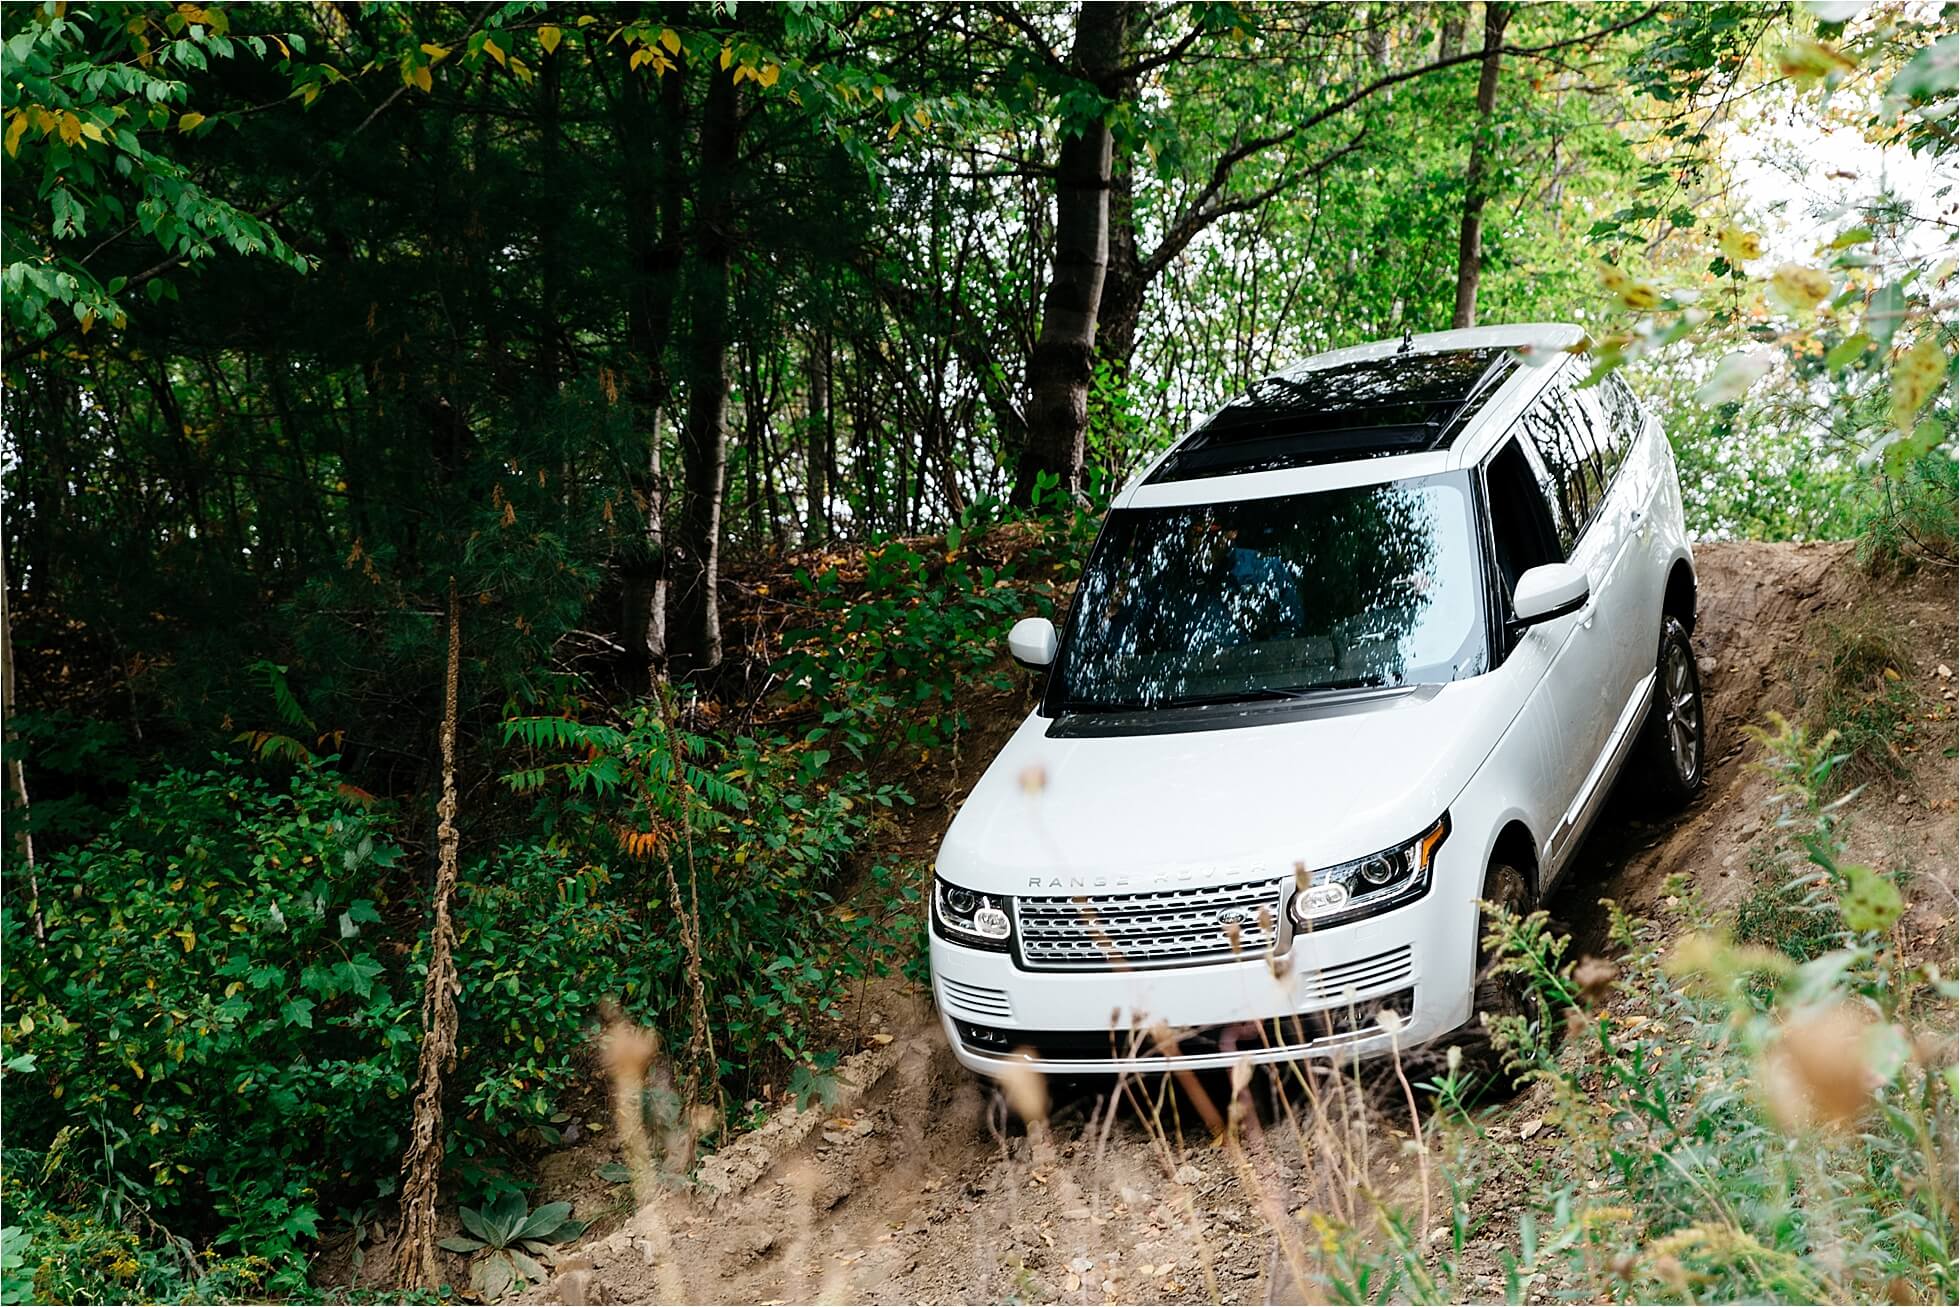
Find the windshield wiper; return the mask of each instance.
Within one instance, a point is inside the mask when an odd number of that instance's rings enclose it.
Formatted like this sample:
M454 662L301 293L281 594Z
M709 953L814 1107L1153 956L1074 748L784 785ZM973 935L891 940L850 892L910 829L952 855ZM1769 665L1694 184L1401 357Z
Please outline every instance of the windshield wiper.
M1384 682L1381 677L1362 677L1307 686L1283 687L1263 686L1212 694L1185 696L1160 701L1155 707L1168 708L1263 701L1294 702L1311 699L1325 692L1381 686Z

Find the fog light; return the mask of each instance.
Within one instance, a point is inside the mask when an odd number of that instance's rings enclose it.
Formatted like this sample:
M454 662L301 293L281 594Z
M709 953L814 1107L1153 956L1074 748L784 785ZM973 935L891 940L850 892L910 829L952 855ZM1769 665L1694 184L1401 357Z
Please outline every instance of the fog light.
M998 907L989 904L975 910L972 915L973 928L977 934L990 939L1007 939L1011 929L1010 920L1007 913Z
M1323 883L1310 886L1295 893L1291 903L1291 913L1296 924L1304 926L1314 917L1336 910L1348 901L1349 893L1345 885L1338 883Z

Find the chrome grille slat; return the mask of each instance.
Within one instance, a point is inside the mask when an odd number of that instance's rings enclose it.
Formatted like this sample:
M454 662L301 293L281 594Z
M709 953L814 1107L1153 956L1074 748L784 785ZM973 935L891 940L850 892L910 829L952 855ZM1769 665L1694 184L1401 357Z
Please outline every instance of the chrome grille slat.
M1384 953L1322 969L1308 969L1304 994L1313 999L1334 999L1396 984L1406 979L1412 973L1412 953L1407 945Z
M941 978L948 1006L978 1016L1012 1019L1014 1011L1006 991L968 984L947 978Z
M1274 944L1280 925L1281 881L1272 880L1207 888L1176 889L1128 894L1020 897L1015 901L1016 924L1023 963L1031 969L1075 969L1165 965L1261 956ZM1236 950L1229 930L1217 920L1220 913L1236 909L1248 919L1238 927ZM1263 908L1266 924L1262 928L1259 917Z

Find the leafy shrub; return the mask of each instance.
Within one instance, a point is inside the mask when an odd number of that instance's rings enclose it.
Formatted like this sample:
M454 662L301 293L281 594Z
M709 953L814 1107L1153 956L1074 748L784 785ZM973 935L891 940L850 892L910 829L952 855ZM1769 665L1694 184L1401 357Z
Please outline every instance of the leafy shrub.
M543 796L557 840L578 853L624 907L607 916L623 947L620 971L603 990L581 981L580 999L617 996L626 1010L665 1035L674 1051L692 1043L695 972L685 940L692 931L699 954L698 983L717 1065L696 1070L741 1088L780 1069L809 1063L828 1038L824 1023L841 1018L851 982L887 972L903 955L911 937L901 923L921 897L913 880L888 868L871 868L872 905L844 906L837 897L850 886L848 863L881 813L910 799L898 787L874 785L864 771L833 771L827 750L781 737L739 737L725 744L690 732L670 732L655 704L641 703L618 723L584 723L565 716L519 717L506 722L506 742L524 747L529 757L505 778L515 790ZM541 965L537 983L562 984L563 970ZM504 980L513 1001L528 991L515 980ZM541 1093L528 1101L534 1116L549 1107ZM485 943L485 957L504 952Z
M1805 715L1817 732L1830 732L1838 755L1830 773L1836 784L1904 775L1908 769L1898 746L1912 737L1917 697L1900 669L1909 666L1909 643L1896 621L1876 605L1866 605L1843 617L1822 621L1811 628L1810 639L1820 651L1820 662L1804 700Z
M609 996L638 1009L648 987L650 966L662 948L641 913L629 908L612 873L604 866L580 862L565 850L513 844L465 867L456 905L456 956L462 992L459 1002L459 1084L464 1117L475 1128L457 1140L455 1161L471 1171L470 1159L486 1158L506 1143L557 1143L563 1091L586 1080L578 1064L599 1001Z
M58 1210L47 1205L40 1180L49 1159L24 1149L8 1149L4 1155L5 1179L0 1181L8 1223L0 1233L0 1303L46 1302L224 1301L262 1297L270 1265L262 1258L248 1254L229 1257L198 1253L180 1240L167 1238L147 1242L126 1226L110 1221L96 1208Z
M177 770L132 790L127 808L91 843L55 853L38 868L46 942L11 907L4 916L8 1137L44 1156L51 1203L99 1204L113 1226L132 1210L161 1227L262 1256L273 1269L267 1286L291 1291L304 1283L302 1248L318 1229L321 1189L394 1169L400 1101L415 1054L417 1023L375 949L379 910L371 895L400 855L380 819L321 771L299 770L281 785L227 763L202 774Z
M1956 506L1960 506L1960 466L1949 453L1936 451L1909 460L1895 470L1873 478L1861 504L1857 526L1860 559L1874 574L1905 573L1928 561L1952 564L1960 554L1956 544Z
M791 701L816 703L820 717L812 740L838 739L857 757L873 746L923 751L945 745L967 726L955 696L962 687L984 683L1006 690L1017 683L1002 667L1002 642L1015 620L1032 615L1050 615L1073 536L1038 520L1013 529L1029 533L1034 546L1016 560L989 563L961 527L948 530L942 550L893 539L870 547L863 553L863 578L849 582L836 567L813 575L801 568L794 575L811 611L807 625L784 633L787 652L775 667Z
M1956 1291L1955 1109L1960 1073L1928 1037L1937 1022L1950 1023L1955 986L1932 969L1903 961L1896 934L1904 904L1892 879L1842 860L1841 808L1825 798L1836 762L1831 743L1779 719L1758 735L1783 799L1775 838L1803 851L1824 891L1815 906L1831 915L1830 949L1801 964L1784 952L1735 943L1682 881L1672 885L1691 931L1671 946L1665 931L1611 907L1617 964L1571 960L1543 916L1491 915L1505 968L1526 977L1539 1002L1536 1018L1504 1018L1496 1032L1522 1071L1549 1091L1543 1119L1563 1131L1557 1161L1527 1172L1515 1237L1498 1257L1509 1301L1541 1298L1554 1283L1565 1297L1606 1301L1951 1301ZM1478 1216L1468 1198L1494 1168L1510 1165L1461 1109L1453 1074L1436 1086L1457 1128L1455 1157L1447 1169L1453 1245L1426 1259L1408 1235L1408 1213L1388 1211L1384 1252L1349 1243L1330 1277L1333 1294L1353 1300L1370 1284L1403 1279L1438 1297L1453 1297L1458 1255Z
M495 1302L511 1289L544 1282L549 1274L536 1258L549 1255L551 1245L570 1240L585 1229L586 1222L570 1218L571 1203L551 1202L531 1211L522 1196L507 1192L479 1210L462 1206L458 1215L468 1234L444 1238L439 1244L448 1251L476 1254L471 1265L471 1287L480 1301Z

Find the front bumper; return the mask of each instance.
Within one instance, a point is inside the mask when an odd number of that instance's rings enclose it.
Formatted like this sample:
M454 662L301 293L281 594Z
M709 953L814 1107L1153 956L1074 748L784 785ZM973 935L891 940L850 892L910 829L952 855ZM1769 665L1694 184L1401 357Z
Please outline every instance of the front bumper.
M1442 1036L1462 1026L1472 1013L1477 917L1474 897L1445 891L1460 878L1440 875L1429 893L1415 903L1371 919L1293 937L1284 952L1218 962L1137 970L1041 971L1023 969L1010 954L972 949L932 936L930 947L934 995L946 1034L959 1062L977 1072L996 1076L1016 1063L1033 1062L1053 1074L1093 1074L1212 1068L1313 1057L1356 1059L1386 1055ZM1385 1006L1402 1019L1392 1033L1376 1017Z

